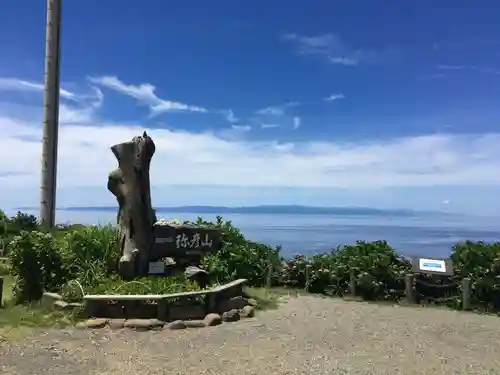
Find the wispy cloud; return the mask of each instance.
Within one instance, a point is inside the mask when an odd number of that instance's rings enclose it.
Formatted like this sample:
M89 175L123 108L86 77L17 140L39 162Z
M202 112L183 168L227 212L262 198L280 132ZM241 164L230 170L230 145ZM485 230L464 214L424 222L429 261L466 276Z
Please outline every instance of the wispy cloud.
M232 129L237 131L246 132L250 131L253 128L249 125L232 125Z
M44 88L44 84L36 82L28 81L15 78L4 78L0 77L0 91L14 91L37 92L43 92ZM79 98L76 94L61 88L60 91L60 97L65 99L72 100L76 100Z
M257 115L270 116L278 117L283 116L286 114L287 109L294 107L299 105L299 103L294 101L295 102L289 102L282 105L272 106L267 107L257 110L256 113Z
M433 74L421 75L417 77L418 79L427 80L434 80L439 79L445 77L445 74L443 73L435 73Z
M274 123L261 123L261 127L262 129L266 129L275 128L280 126L280 124Z
M60 96L63 100L59 106L59 119L60 123L71 124L80 124L87 123L92 121L96 113L102 106L104 98L102 91L98 87L90 86L90 92L83 94L78 94L60 88ZM0 91L17 91L29 93L36 95L41 104L42 99L42 94L44 90L44 84L40 82L36 82L13 78L0 78Z
M460 65L438 65L437 68L443 70L462 70L466 69L466 66Z
M114 76L105 76L101 77L90 77L89 80L93 83L116 91L134 98L143 104L148 105L152 116L158 115L162 113L171 112L198 112L205 113L209 111L202 107L187 104L180 102L162 99L155 95L156 87L148 83L133 85L126 84L116 77Z
M328 33L312 36L307 36L294 33L283 35L283 40L294 44L300 54L305 55L317 56L322 58L332 64L336 64L346 66L355 66L363 62L370 63L380 63L389 61L398 57L400 53L394 49L388 48L381 50L375 50L363 48L354 48L345 43L339 36L333 33Z
M336 93L338 94L332 94L325 98L324 99L325 101L329 101L329 102L343 99L345 98L344 94L340 93Z
M297 116L296 115L293 119L293 129L298 129L300 127L301 123L301 118Z
M315 36L305 36L293 33L284 36L284 40L292 42L296 45L299 53L306 55L313 55L320 56L327 59L330 63L351 66L357 65L362 56L362 52L359 50L354 50L345 45L338 36L332 33L328 33Z
M227 109L229 110L222 110L220 111L225 117L228 122L235 123L240 121L240 119L236 117L231 109Z

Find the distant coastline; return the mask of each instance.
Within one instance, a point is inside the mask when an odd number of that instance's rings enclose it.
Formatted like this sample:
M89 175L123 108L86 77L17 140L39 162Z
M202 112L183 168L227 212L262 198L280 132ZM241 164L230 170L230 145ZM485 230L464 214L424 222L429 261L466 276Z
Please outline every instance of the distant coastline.
M382 209L362 207L323 207L290 205L263 205L261 206L245 206L239 207L217 206L185 206L155 207L157 212L197 213L202 214L283 214L302 215L334 215L357 216L400 216L405 217L418 216L422 214L437 214L441 215L444 213L438 212L423 212L406 209ZM57 210L64 211L93 211L108 212L117 210L117 206L72 206L68 207L58 207ZM21 210L33 210L38 208L29 207L19 208Z

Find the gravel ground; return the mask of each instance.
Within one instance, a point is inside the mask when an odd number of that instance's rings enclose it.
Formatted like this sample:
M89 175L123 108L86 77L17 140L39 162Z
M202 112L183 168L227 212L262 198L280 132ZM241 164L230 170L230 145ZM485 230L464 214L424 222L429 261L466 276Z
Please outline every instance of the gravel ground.
M112 331L108 329L89 331L72 329L41 332L17 342L0 343L0 375L62 375L83 374L116 375L137 374L147 375L162 374L279 374L448 374L500 374L500 318L429 308L414 308L354 302L307 296L302 296L285 301L279 309L258 313L256 317L215 327L177 331L137 332L128 330Z

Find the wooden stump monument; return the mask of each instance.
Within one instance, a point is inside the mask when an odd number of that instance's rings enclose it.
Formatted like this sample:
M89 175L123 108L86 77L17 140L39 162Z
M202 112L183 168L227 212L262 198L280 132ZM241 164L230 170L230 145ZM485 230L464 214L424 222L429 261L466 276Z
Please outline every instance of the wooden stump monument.
M152 208L150 190L150 163L155 151L155 145L152 139L145 133L141 136L135 137L130 141L114 145L111 149L118 162L118 168L110 173L108 179L108 190L116 197L119 207L117 222L119 241L122 255L119 261L119 271L122 277L129 280L135 276L147 274L150 254L154 242L152 228L156 220L155 213Z

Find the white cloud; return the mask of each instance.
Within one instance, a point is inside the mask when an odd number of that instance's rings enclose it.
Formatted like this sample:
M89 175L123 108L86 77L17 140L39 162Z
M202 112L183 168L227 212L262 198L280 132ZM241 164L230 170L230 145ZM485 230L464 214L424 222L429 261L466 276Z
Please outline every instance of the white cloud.
M275 116L277 117L282 116L285 114L285 110L283 107L279 106L272 106L264 108L263 108L255 112L259 115L271 116Z
M293 129L298 129L300 127L301 123L301 121L300 117L296 116L293 119Z
M239 118L236 117L231 109L227 110L222 110L220 111L225 117L228 122L235 123L239 121L240 121Z
M43 92L44 88L44 84L40 83L23 80L15 78L4 78L0 77L0 91L15 91L38 92ZM69 91L60 88L60 97L64 99L73 100L79 99L79 96Z
M500 185L500 134L466 135L434 134L425 136L354 142L318 141L288 143L284 144L276 141L227 140L210 133L194 133L161 129L146 129L142 126L128 126L97 122L83 125L61 125L60 132L58 178L58 187L83 186L105 186L108 172L117 166L109 147L113 144L128 140L146 130L153 138L158 148L152 163L152 185L180 185L294 186L313 187L362 187L456 185ZM38 186L40 165L33 160L39 160L41 148L40 140L41 131L38 125L0 116L0 176L4 176L0 189L32 186L35 190Z
M457 65L438 65L437 68L443 70L462 70L466 68L465 66Z
M294 44L300 54L321 57L331 64L335 64L353 67L363 62L372 63L377 63L386 62L397 58L399 54L396 50L389 48L381 50L373 50L362 48L354 48L345 43L337 34L329 33L311 36L301 35L292 33L284 36L283 40Z
M338 94L332 94L325 98L324 100L327 101L333 101L340 100L345 98L344 94L340 93L336 93Z
M359 50L352 50L343 43L337 35L330 33L323 34L315 36L307 36L295 34L294 33L285 35L284 40L295 43L298 49L299 53L307 55L314 55L321 56L327 59L330 63L348 66L354 66L358 64L363 52Z
M260 109L256 111L257 116L258 115L265 116L270 116L279 117L284 116L289 108L298 106L299 104L300 103L294 101L292 102L288 102L282 105L271 106Z
M209 111L202 107L190 105L184 103L168 100L160 99L155 93L156 87L148 83L144 83L137 86L126 84L114 76L104 76L102 77L93 77L89 78L90 82L116 91L134 98L140 102L149 106L152 116L167 112L198 112L205 113Z
M281 125L274 123L262 123L261 126L262 129L266 129L279 127Z
M232 128L233 129L237 131L246 132L251 131L252 127L248 125L234 125L233 123Z

